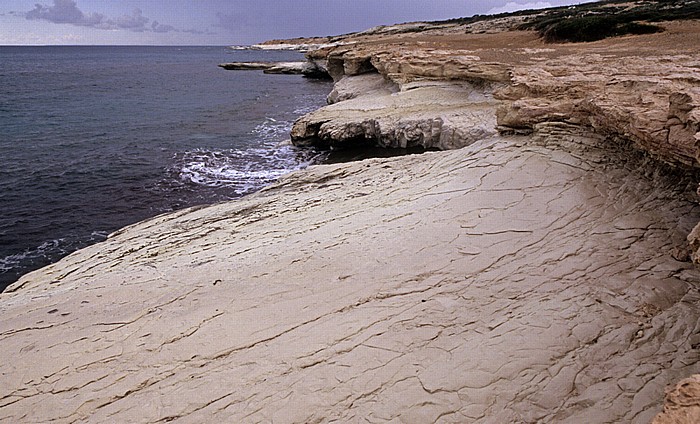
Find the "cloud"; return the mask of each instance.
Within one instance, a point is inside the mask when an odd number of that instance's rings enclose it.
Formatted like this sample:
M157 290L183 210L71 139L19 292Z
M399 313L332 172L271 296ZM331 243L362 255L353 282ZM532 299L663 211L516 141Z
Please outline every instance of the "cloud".
M137 8L129 15L113 18L108 18L99 13L85 13L78 8L76 0L53 0L53 5L49 6L40 4L36 4L34 8L28 12L24 13L24 17L29 20L43 20L54 23L88 27L105 30L125 30L135 32L141 32L150 31L158 33L178 32L199 33L194 30L182 31L170 25L162 24L155 20L149 25L150 19L144 16L142 10Z
M160 33L164 33L174 31L176 31L176 28L170 25L167 25L161 24L156 20L154 20L151 25L151 29L153 32Z
M212 26L225 29L233 32L241 27L246 25L247 19L241 15L236 13L227 14L221 12L217 12L215 16L216 16L217 22Z
M215 35L218 33L209 31L210 30L205 31L194 29L184 29L182 30L177 30L178 32L194 34L199 35L205 34L210 35Z
M150 20L142 15L142 10L137 8L133 11L132 15L124 15L113 20L107 20L107 25L115 27L110 29L123 29L132 31L141 32L148 30L146 26Z
M525 3L509 2L501 7L495 7L489 10L486 14L493 14L508 13L522 10L539 9L555 7L549 2L536 1L538 2L529 2Z
M74 0L54 0L54 6L48 6L36 4L34 9L26 13L25 17L29 20L44 20L55 23L70 24L81 26L96 26L102 23L104 16L97 13L84 14L78 7Z

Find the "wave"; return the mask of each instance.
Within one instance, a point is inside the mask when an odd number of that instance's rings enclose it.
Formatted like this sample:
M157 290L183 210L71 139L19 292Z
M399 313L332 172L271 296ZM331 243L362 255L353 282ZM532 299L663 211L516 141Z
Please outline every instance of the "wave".
M0 259L0 274L16 273L26 267L28 263L43 264L47 264L56 260L86 245L105 240L108 234L108 231L92 231L88 237L84 236L72 235L62 238L48 240L33 248L30 248L18 253L12 254Z
M23 251L23 252L10 255L0 259L0 273L5 273L13 270L23 263L30 260L45 259L50 256L53 256L56 252L61 250L61 245L66 239L57 239L55 240L46 241L37 247Z
M236 195L243 195L258 190L283 175L319 162L324 158L324 154L316 151L300 149L282 143L292 127L292 122L279 120L268 117L251 131L251 147L244 149L197 149L178 154L175 159L180 181L208 187L225 187L233 190Z

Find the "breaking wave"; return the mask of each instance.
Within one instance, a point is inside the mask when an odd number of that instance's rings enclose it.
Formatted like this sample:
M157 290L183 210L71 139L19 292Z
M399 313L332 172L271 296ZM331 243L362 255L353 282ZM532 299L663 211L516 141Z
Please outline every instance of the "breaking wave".
M319 162L323 159L323 154L316 151L298 149L283 143L291 128L292 123L288 121L280 121L267 117L264 122L256 126L251 133L251 147L243 149L196 149L179 154L176 158L179 179L183 182L209 187L225 187L233 190L236 195L243 195L258 190L283 175Z

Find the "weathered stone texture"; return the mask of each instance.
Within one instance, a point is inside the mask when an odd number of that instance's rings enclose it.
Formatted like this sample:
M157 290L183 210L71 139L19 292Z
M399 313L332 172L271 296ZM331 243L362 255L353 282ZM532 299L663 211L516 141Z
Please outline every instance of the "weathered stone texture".
M178 419L182 422L320 422L360 420L418 422L648 422L659 411L665 385L699 371L700 315L700 273L691 263L674 261L671 254L700 216L700 207L683 197L689 182L663 172L638 172L648 165L626 150L611 149L603 138L584 134L556 138L557 128L542 129L548 144L525 137L485 140L461 150L314 168L288 176L274 187L242 200L158 217L122 230L109 239L23 278L11 292L0 295L0 355L11 359L0 363L0 419L9 422L156 422Z
M694 424L700 422L700 374L697 374L682 380L677 384L667 389L664 404L664 411L653 420L652 424Z

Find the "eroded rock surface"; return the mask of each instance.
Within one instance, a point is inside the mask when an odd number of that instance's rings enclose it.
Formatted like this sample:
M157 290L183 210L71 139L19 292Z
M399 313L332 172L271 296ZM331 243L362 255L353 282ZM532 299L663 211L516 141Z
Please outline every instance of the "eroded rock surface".
M675 261L671 254L700 216L690 181L655 168L629 150L619 150L602 138L550 123L541 139L496 137L460 150L313 168L289 175L273 187L239 201L166 215L126 228L102 242L25 277L0 298L0 356L10 359L0 362L0 420L7 422L265 422L396 421L409 422L649 422L660 410L665 385L700 371L700 273L691 263Z
M664 411L655 418L652 424L694 424L700 422L700 375L696 374L688 378L684 379L666 391L664 406Z
M503 134L535 134L542 124L557 123L576 125L606 136L612 142L630 142L659 160L683 169L700 169L700 25L699 21L665 22L663 33L617 38L582 44L544 44L533 32L511 31L519 22L515 17L502 20L462 24L452 23L430 26L414 33L415 25L382 28L348 37L345 44L320 49L307 54L310 62L322 64L336 81L336 89L329 101L335 104L304 116L295 123L291 136L293 143L300 146L312 144L334 148L371 144L386 147L420 146L439 149L460 148L497 131ZM691 260L700 264L700 224L687 239L692 247ZM381 91L372 83L361 84L363 75L376 75L397 88L392 91ZM421 84L435 84L415 97L409 92ZM412 108L413 103L421 105L419 112ZM347 94L349 81L354 81Z
M346 77L336 87L336 92L345 93L344 97L351 99L336 103L306 115L296 122L290 134L295 145L307 145L311 144L332 147L352 147L365 144L373 144L383 147L405 148L419 146L427 148L450 149L459 148L496 134L496 122L495 113L497 104L487 91L467 83L433 82L426 84L404 85L400 92L392 92L385 84L365 93L343 91L345 81L361 79L363 83L369 78L374 78L373 84L380 76L374 73L358 77Z
M272 187L240 201L186 210L133 225L55 264L23 277L0 298L0 422L313 422L523 422L648 423L661 411L664 388L700 370L700 271L690 260L700 261L700 213L693 170L698 168L700 23L666 23L666 33L573 45L545 45L532 33L511 30L515 18L485 22L396 25L343 37L301 41L328 45L308 53L309 64L328 73L337 83L327 106L298 120L291 135L295 143L340 147L368 143L392 147L467 148L421 155L315 167L289 175ZM658 419L696 419L696 378L668 392L666 406Z
M325 48L307 54L314 63L324 62L336 82L344 77L376 72L398 85L401 91L417 81L462 82L481 88L500 102L496 123L502 132L532 132L539 122L564 122L589 127L600 133L632 141L640 148L675 166L699 168L700 116L700 57L700 22L665 23L666 32L651 35L618 38L583 44L544 44L534 33L521 31L458 34L454 25L408 35L393 36L385 32L373 38L368 35L353 38L353 44ZM337 107L310 114L301 120L299 136L293 135L293 142L305 144L308 128L349 126L346 110ZM375 111L356 118L356 122L385 119L384 111ZM380 134L371 139L377 144L392 146ZM465 121L460 130L466 132L471 124ZM440 111L435 111L430 120L440 119ZM511 19L504 22L512 27L518 23ZM463 25L465 31L477 24ZM449 147L462 147L458 142ZM327 134L319 134L322 141Z

